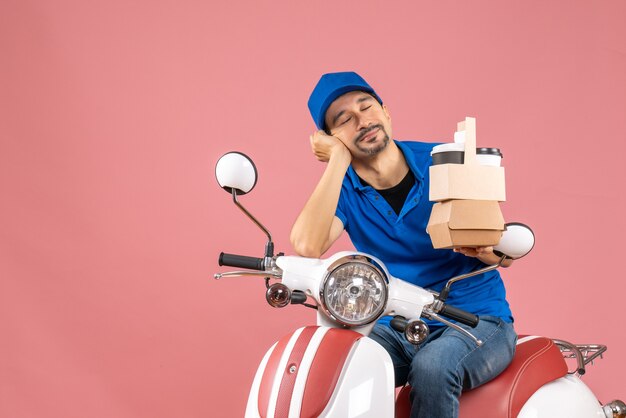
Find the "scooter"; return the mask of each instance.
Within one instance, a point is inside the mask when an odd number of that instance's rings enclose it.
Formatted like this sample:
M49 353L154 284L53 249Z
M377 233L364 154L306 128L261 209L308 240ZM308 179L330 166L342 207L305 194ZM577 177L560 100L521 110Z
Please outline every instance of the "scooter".
M374 418L409 417L409 388L405 386L396 397L392 360L383 347L368 337L376 321L383 316L392 316L391 326L404 334L410 343L419 344L429 336L429 327L423 319L435 320L453 328L477 345L483 343L459 323L475 328L480 317L445 303L454 283L497 268L508 258L517 259L529 253L534 245L534 235L529 227L518 223L508 224L500 242L493 251L501 257L499 263L450 279L440 293L427 290L392 276L381 261L371 255L354 251L338 252L325 260L275 254L271 234L239 201L238 197L251 191L257 182L257 170L252 160L242 153L232 152L221 157L216 166L217 181L232 197L233 201L268 237L263 258L223 253L219 255L219 265L246 269L215 274L214 278L257 276L265 278L267 303L277 308L298 304L317 310L317 325L303 327L283 337L270 348L261 361L253 381L245 413L245 418L346 417ZM626 405L620 399L602 405L578 376L585 373L587 364L600 357L607 347L601 345L579 345L538 336L521 336L518 340L514 359L505 371L487 384L463 393L460 399L460 417L503 418L513 417L526 418L626 418ZM575 358L577 367L570 372L565 358Z

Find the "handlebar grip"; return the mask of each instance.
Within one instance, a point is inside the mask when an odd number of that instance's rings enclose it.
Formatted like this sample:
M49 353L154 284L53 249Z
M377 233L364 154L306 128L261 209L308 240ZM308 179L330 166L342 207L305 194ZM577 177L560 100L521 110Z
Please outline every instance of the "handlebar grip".
M444 305L439 314L450 319L454 320L469 326L473 328L477 326L479 322L479 317L476 315L455 307L450 305Z
M233 254L230 254L222 252L220 254L218 262L219 266L227 266L243 268L255 270L264 270L264 259L262 258L245 256Z
M404 333L408 324L408 320L402 316L396 316L391 319L390 324L392 328L399 332Z
M307 299L307 295L303 292L298 290L294 290L291 294L291 298L290 303L293 304L303 304L305 303Z

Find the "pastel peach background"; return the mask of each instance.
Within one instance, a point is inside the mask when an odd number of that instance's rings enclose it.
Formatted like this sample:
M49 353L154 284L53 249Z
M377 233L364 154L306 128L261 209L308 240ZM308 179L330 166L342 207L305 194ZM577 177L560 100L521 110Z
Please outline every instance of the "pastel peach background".
M373 84L392 112L395 138L450 141L457 121L468 115L478 117L478 145L501 147L507 172L508 201L503 205L506 218L530 223L538 236L534 253L504 273L519 332L543 334L577 342L605 343L610 349L584 378L604 402L616 397L626 398L625 365L623 240L625 235L626 71L626 2L622 1L319 1L196 1L150 0L93 2L74 0L1 0L0 5L0 418L142 417L242 417L249 384L262 354L281 335L313 321L313 314L301 307L272 310L264 301L261 279L212 280L219 251L261 255L264 237L234 206L215 182L213 165L227 150L242 150L254 158L261 174L256 190L243 201L273 232L278 250L290 252L287 232L324 167L310 155L308 136L314 128L305 105L310 91L322 72L354 69ZM333 249L351 248L346 238Z

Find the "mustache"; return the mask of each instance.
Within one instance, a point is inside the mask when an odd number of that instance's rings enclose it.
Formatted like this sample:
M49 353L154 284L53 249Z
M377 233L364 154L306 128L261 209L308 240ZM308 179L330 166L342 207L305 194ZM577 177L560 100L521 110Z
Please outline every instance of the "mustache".
M384 128L381 124L377 124L369 127L360 132L355 138L354 141L355 144L359 142L363 137L373 130L378 128L384 132Z

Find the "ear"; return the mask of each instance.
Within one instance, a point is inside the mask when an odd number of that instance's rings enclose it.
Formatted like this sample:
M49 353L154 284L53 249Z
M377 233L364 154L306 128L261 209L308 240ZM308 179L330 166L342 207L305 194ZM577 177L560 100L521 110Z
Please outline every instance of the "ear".
M388 119L388 120L392 120L391 119L390 113L388 107L384 104L383 103L382 108L385 114Z

